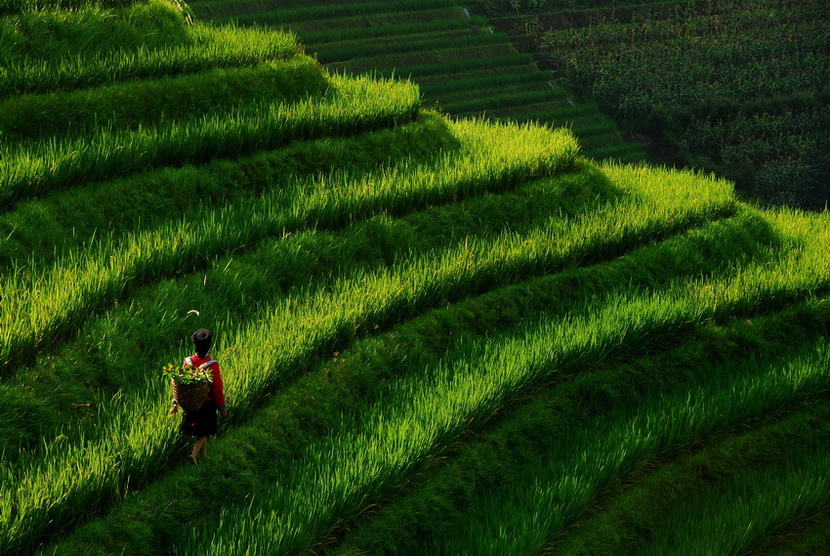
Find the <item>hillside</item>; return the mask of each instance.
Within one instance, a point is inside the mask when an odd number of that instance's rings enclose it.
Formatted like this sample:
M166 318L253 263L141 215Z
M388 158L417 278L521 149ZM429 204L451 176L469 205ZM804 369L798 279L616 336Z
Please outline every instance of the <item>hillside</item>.
M412 554L823 553L830 547L830 344L830 218L827 213L760 209L737 200L731 182L694 172L592 161L567 128L449 117L425 108L413 82L331 73L306 54L294 33L201 22L168 0L102 0L59 8L48 0L7 0L1 4L0 147L0 554ZM162 367L189 354L189 335L200 326L214 330L231 412L196 468L186 458L191 442L179 436Z
M331 71L410 78L419 85L426 106L439 108L449 114L465 117L476 116L520 122L534 121L572 129L588 157L629 162L644 160L645 155L640 144L624 139L613 120L600 112L596 104L579 102L552 78L550 71L540 71L529 55L519 53L506 34L495 31L484 16L472 16L464 4L454 0L410 0L402 2L382 2L367 0L317 0L313 2L233 0L196 0L190 4L199 18L216 22L283 29L297 32L306 49Z
M485 0L476 4L491 15L492 26L510 34L522 51L535 53L538 61L569 87L583 90L583 97L593 100L652 144L652 154L668 162L708 169L734 180L744 194L772 204L785 204L821 211L830 197L828 177L830 144L830 4L824 0L723 0L718 2L639 0L621 3L610 0L591 0L578 3L556 0Z

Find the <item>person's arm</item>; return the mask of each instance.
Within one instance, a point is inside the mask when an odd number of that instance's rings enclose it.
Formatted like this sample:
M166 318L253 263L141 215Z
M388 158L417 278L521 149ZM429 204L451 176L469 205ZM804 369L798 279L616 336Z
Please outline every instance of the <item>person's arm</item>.
M213 373L213 401L223 417L227 417L227 408L224 393L223 381L221 376L221 372L218 363L211 366Z

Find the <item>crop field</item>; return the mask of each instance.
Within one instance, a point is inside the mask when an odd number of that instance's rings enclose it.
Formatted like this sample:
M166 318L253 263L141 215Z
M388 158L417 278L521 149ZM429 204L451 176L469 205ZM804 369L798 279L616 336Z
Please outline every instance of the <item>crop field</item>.
M830 221L829 213L760 208L737 200L732 183L708 173L589 159L571 130L527 122L446 116L422 105L420 87L411 81L333 73L307 55L294 32L192 21L186 7L163 0L78 4L28 0L2 4L3 51L11 68L47 61L56 73L122 54L132 69L79 80L27 81L0 94L0 327L0 554L85 555L124 554L736 554L824 553L830 550ZM180 436L161 368L190 354L189 335L202 326L213 330L230 410L197 467L187 459L192 439ZM466 85L486 88L526 82L519 71L492 76L481 70ZM169 47L174 45L207 61L173 70ZM608 129L600 117L573 110L598 136ZM453 92L438 76L425 71L425 88ZM245 49L253 33L265 39L261 51ZM215 61L235 47L249 57ZM224 36L210 51L200 39ZM306 2L303 14L327 4Z
M645 159L641 144L624 139L613 120L600 112L596 104L578 102L554 81L549 71L541 71L529 56L519 55L506 34L497 32L484 16L474 15L456 0L412 0L393 2L331 0L310 2L242 0L194 0L192 7L200 18L221 23L234 22L238 25L258 29L270 27L296 32L308 51L333 72L408 77L420 85L426 107L436 107L448 114L466 117L475 116L524 122L535 121L558 127L571 127L587 156L631 162ZM577 107L604 121L603 131L583 128L581 120L572 118L571 110Z
M617 117L651 136L665 159L709 169L735 180L740 189L767 202L822 209L828 197L828 106L830 102L830 6L825 0L769 0L702 2L633 2L620 6L606 0L580 4L580 10L572 10L570 4L554 0L511 3L525 16L512 15L506 2L482 2L505 17L493 19L493 24L520 36L558 76L602 104Z

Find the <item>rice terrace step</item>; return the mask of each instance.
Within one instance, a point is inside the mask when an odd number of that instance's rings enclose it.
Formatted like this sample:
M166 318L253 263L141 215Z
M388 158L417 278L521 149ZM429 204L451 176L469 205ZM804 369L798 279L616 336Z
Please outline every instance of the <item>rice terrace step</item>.
M581 103L489 24L478 9L448 1L204 0L0 0L0 545L0 554L87 555L522 554L826 553L830 544L830 217L827 212L761 206L739 199L732 181L698 171L646 164L641 144L621 140L620 128L593 103ZM197 467L188 459L192 442L179 434L162 368L189 355L191 333L203 327L216 335L210 357L221 363L228 411Z
M533 61L524 61L506 35L495 30L484 16L471 14L472 6L444 0L393 2L377 2L332 0L324 2L270 2L197 0L191 4L196 13L209 20L233 21L240 25L272 26L297 32L307 51L329 68L352 73L377 73L411 78L419 85L425 72L442 80L447 85L438 91L423 87L425 105L434 106L451 114L473 114L497 118L496 113L507 108L541 102L544 116L518 111L513 117L520 121L536 120L550 125L571 127L579 140L583 130L560 109L582 105L571 96L567 105L558 102L566 93L554 81L550 71L541 71ZM525 86L528 76L510 75L499 70L505 59L514 59L516 65L532 76L536 85ZM528 97L506 96L506 88L520 85ZM646 158L641 149L628 148L628 161ZM461 92L472 97L469 103L459 105L453 98ZM442 52L460 54L457 62L441 56ZM613 141L620 144L630 143L618 132ZM415 73L408 67L416 60L423 62ZM587 145L585 155L595 156L594 147ZM586 106L599 116L598 107L590 103ZM466 84L468 77L479 81ZM612 151L597 149L596 154Z

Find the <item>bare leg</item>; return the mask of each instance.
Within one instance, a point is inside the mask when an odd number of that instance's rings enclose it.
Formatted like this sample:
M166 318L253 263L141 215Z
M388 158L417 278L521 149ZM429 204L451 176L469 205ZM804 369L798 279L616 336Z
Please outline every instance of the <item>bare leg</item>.
M205 436L200 438L204 439L203 440L199 455L204 456L206 456L207 436Z
M197 458L199 454L204 453L205 445L207 440L207 436L199 436L194 443L193 449L189 457L192 462L197 466Z

